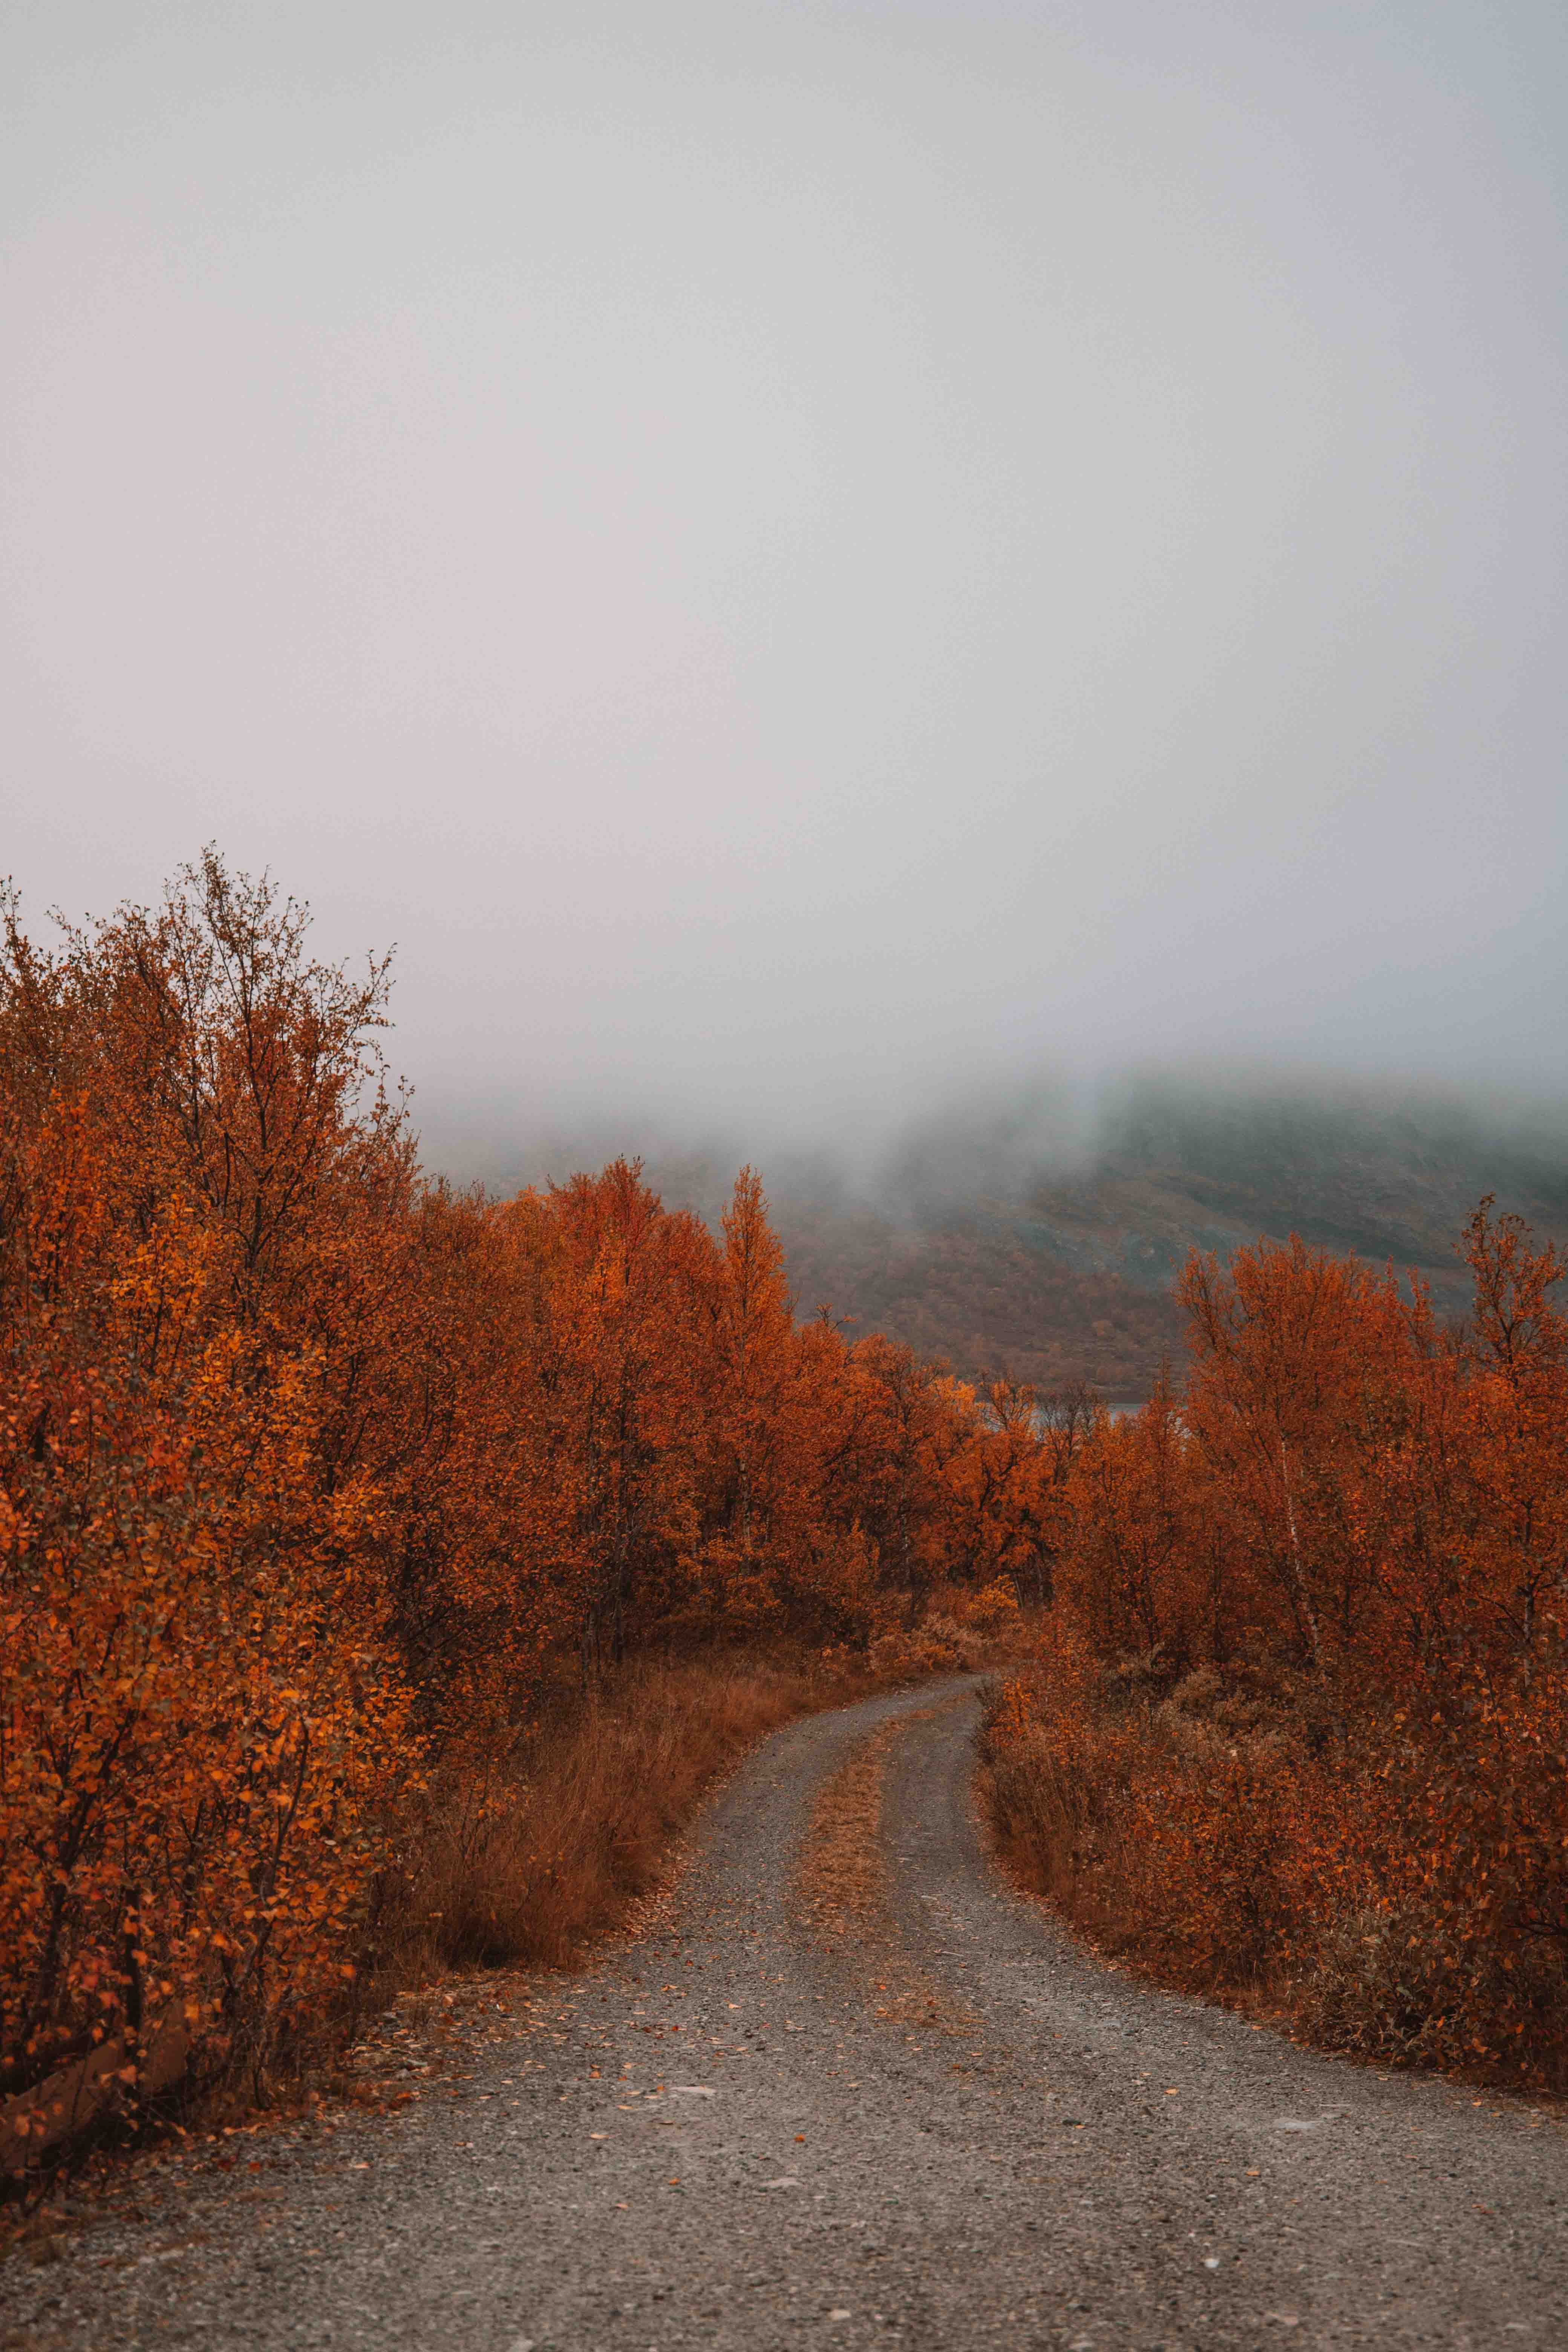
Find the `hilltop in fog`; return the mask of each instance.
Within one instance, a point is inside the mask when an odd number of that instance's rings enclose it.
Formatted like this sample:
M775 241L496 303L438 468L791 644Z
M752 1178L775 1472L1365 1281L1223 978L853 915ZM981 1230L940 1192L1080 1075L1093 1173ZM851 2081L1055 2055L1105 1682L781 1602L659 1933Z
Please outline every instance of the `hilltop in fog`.
M1486 1192L1543 1234L1568 1237L1568 1120L1561 1113L1384 1085L1191 1074L1125 1077L1089 1097L1063 1091L951 1110L905 1132L878 1158L853 1168L826 1151L759 1153L801 1312L818 1307L942 1356L971 1379L1005 1370L1047 1387L1084 1377L1116 1399L1143 1396L1163 1360L1181 1362L1183 1321L1171 1290L1189 1249L1218 1251L1296 1232L1311 1244L1418 1273L1446 1314L1462 1311L1469 1286L1453 1250L1463 1220ZM682 1148L667 1135L604 1129L510 1153L458 1155L454 1165L504 1185L549 1180L618 1150L643 1151L650 1178L669 1201L716 1220L745 1143Z

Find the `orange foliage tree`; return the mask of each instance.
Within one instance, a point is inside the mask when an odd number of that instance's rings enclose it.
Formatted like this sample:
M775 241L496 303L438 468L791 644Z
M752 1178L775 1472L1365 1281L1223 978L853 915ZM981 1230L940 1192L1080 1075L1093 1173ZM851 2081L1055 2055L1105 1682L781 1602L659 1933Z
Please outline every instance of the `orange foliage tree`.
M130 2069L169 2037L258 2053L271 2023L321 1996L343 1958L383 1800L404 1743L409 1701L375 1603L383 1526L379 1496L354 1465L364 1327L390 1295L374 1241L406 1207L412 1163L368 1045L382 1012L384 973L359 982L304 960L300 912L232 881L211 861L156 917L132 911L49 959L30 948L9 908L0 1016L0 1345L3 1349L0 1627L5 1674L0 1749L0 2082L10 2090L108 2041Z
M1475 1280L1475 1313L1463 1333L1439 1331L1421 1288L1291 1243L1190 1263L1184 1281L1193 1370L1179 1401L1162 1389L1139 1416L1100 1423L1075 1459L1048 1685L1063 1695L1059 1710L1011 1701L1055 1786L1088 1785L1068 1838L1079 1862L1055 1874L1089 1916L1191 1982L1265 1986L1333 2040L1374 2052L1499 2068L1541 2084L1568 2075L1568 1322L1552 1297L1563 1267L1486 1201L1461 1244Z
M649 1641L784 1634L863 1643L942 1579L977 1582L1022 1570L1039 1538L1027 1392L976 1397L902 1349L795 1321L760 1181L743 1170L719 1234L661 1203L631 1162L505 1202L425 1180L377 1045L389 1002L384 962L356 973L310 959L305 910L207 855L152 909L128 908L46 953L6 903L0 997L0 2096L99 2052L135 2080L153 2053L260 2073L279 2035L341 1983L431 1763L479 1736L521 1734L542 1688Z

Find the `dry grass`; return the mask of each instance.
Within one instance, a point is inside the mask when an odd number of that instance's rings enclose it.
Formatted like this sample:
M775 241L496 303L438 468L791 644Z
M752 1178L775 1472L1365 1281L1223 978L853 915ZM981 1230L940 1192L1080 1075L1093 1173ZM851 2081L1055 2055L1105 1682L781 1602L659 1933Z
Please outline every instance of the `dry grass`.
M869 1675L810 1662L720 1654L680 1663L637 1665L568 1706L510 1756L474 1747L448 1760L434 1783L405 1875L378 1925L376 1965L405 1981L410 1974L521 1965L569 1966L595 1937L617 1926L658 1876L672 1839L691 1818L709 1787L763 1736L803 1712L844 1702L872 1686Z
M858 1746L845 1764L825 1783L814 1805L798 1881L803 1906L819 1937L837 1944L852 1934L861 1943L884 1927L887 1873L879 1838L887 1752L903 1726L897 1717L886 1722Z
M864 1976L874 2015L885 2024L952 2034L973 2031L970 2014L915 1962L900 1940L888 1904L888 1874L881 1832L886 1769L891 1748L909 1726L935 1711L923 1709L886 1721L862 1741L823 1787L814 1807L796 1884L801 1905L823 1943L847 1958Z

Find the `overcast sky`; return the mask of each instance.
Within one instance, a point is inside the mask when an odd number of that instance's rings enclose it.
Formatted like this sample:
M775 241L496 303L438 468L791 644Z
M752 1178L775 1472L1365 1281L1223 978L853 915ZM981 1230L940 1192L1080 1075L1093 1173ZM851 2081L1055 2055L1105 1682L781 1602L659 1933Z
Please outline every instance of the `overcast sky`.
M398 942L398 1039L434 1154L610 1108L831 1135L1029 1068L1226 1051L1568 1089L1563 183L1568 16L1559 1L846 0L291 5L10 0L1 58L0 696L5 716L1 856L34 912L143 897L208 838L311 899L331 950Z

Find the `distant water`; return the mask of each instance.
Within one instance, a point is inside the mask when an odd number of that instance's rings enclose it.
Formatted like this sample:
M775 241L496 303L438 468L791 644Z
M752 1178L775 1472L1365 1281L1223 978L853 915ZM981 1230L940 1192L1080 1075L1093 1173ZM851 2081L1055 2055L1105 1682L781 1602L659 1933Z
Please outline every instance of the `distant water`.
M1119 1420L1135 1415L1143 1409L1144 1400L1126 1401L1102 1400L1102 1409L1111 1420ZM1044 1416L1042 1412L1038 1424L1044 1427Z

